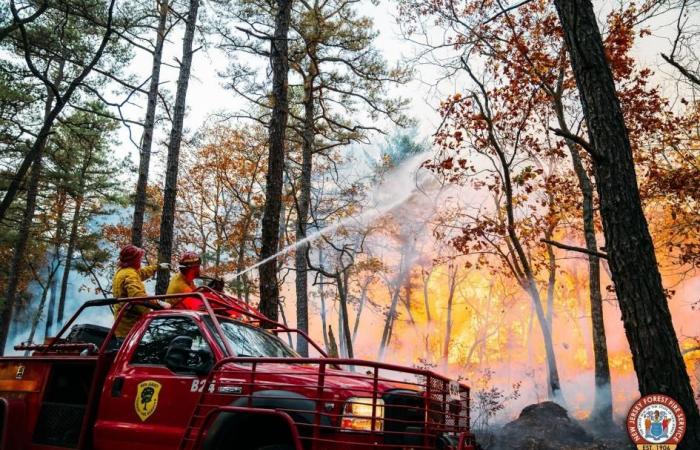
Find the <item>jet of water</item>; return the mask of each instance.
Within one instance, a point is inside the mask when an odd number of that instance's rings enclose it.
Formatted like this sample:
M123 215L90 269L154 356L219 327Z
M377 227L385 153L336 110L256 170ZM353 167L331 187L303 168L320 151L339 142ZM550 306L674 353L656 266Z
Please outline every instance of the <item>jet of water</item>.
M370 194L370 203L372 207L366 209L360 213L339 220L335 223L325 227L285 247L276 253L237 273L232 277L235 279L271 261L296 249L300 246L314 241L350 224L366 227L375 220L385 215L406 202L417 193L425 194L425 185L435 178L425 170L421 171L421 165L426 160L429 150L411 158L389 172L385 177L384 181L375 187Z

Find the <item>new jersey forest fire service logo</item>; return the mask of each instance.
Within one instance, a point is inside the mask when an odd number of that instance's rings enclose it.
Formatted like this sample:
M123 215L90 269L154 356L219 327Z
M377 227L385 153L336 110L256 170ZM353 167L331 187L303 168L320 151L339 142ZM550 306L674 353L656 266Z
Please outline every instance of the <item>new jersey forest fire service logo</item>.
M652 394L642 398L633 404L628 414L626 423L629 436L639 450L674 450L685 434L686 428L686 420L684 412L680 405L670 397L660 394Z
M158 403L158 397L162 386L157 381L147 380L138 384L137 391L134 404L136 412L142 421L147 420L156 410Z

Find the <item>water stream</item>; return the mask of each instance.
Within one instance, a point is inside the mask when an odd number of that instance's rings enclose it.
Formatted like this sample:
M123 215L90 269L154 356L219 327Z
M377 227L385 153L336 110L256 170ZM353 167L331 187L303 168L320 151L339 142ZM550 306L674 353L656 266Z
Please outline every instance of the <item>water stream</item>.
M351 224L362 227L366 227L373 221L389 213L409 200L416 194L426 195L426 184L435 179L432 174L425 170L421 171L421 165L426 159L429 152L425 152L411 158L386 174L384 181L376 186L371 192L369 205L373 205L360 213L341 219L334 223L318 230L304 238L285 247L273 255L258 262L233 275L232 279L236 279L245 274L271 261L296 249L301 245L312 242L322 237L327 236L340 228Z

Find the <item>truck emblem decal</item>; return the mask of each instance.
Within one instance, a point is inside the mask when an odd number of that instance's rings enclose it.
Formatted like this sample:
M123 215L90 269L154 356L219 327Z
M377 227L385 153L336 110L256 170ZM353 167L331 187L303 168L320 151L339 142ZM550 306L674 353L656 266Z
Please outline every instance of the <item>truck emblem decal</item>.
M16 377L14 377L18 380L20 380L24 378L26 367L25 365L19 365L17 368Z
M221 386L218 388L218 392L224 394L241 394L243 390L242 387L238 386L232 386L229 385L225 386Z
M137 391L134 404L136 413L142 421L146 421L155 411L157 407L159 394L162 386L158 382L151 380L147 380L138 384Z

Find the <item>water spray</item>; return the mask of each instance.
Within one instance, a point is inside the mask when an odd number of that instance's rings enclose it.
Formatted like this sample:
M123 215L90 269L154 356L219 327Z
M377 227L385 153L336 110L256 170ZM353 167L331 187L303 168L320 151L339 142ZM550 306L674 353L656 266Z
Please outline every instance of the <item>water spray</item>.
M234 280L251 271L271 261L296 249L300 246L314 241L333 232L342 227L352 223L365 226L372 221L385 215L409 200L418 192L427 196L423 184L429 181L434 181L434 177L418 176L419 171L427 155L430 151L426 151L406 161L394 169L383 183L379 184L372 192L373 208L356 215L341 219L331 225L324 227L300 240L285 247L276 253L233 275ZM397 189L390 186L400 184Z

